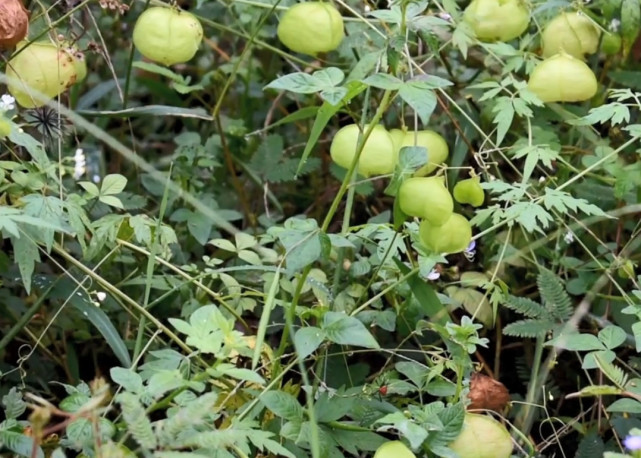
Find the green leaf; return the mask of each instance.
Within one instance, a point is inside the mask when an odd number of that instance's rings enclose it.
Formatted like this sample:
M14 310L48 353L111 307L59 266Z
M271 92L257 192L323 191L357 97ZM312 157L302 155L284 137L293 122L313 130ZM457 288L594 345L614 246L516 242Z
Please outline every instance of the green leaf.
M310 219L290 218L285 222L283 227L271 227L268 232L273 235L276 235L286 250L286 263L288 270L296 272L301 270L315 261L321 256L322 248L319 229L316 220Z
M429 381L430 369L424 365L414 361L400 361L395 364L395 369L409 379L417 388L421 389L424 387L425 383Z
M541 163L549 169L552 169L553 161L556 161L561 158L558 152L546 146L534 145L531 146L525 145L515 152L513 156L516 159L525 157L525 161L521 183L526 183L530 178L536 166Z
M113 195L121 193L125 188L127 183L127 179L123 175L117 174L110 174L105 176L103 180L101 185L100 192L101 196Z
M22 431L22 427L15 431L2 428L2 423L0 423L0 446L5 448L20 456L27 457L46 458L40 446L35 442L34 438L26 436ZM35 454L31 453L35 450Z
M329 120L345 105L347 104L355 97L365 90L368 87L361 82L355 81L346 85L348 90L347 94L343 97L342 104L334 105L326 102L319 108L305 147L296 172L297 177L305 164L308 157L316 144Z
M117 197L109 195L105 196L98 197L100 201L105 204L116 208L123 209L123 205L121 200Z
M328 339L333 342L342 345L346 345L359 346L367 348L380 348L378 343L371 334L358 319L339 312L327 312L323 317L322 327Z
M333 87L338 85L343 81L345 76L342 70L336 67L329 67L324 69L317 71L312 74L313 78L318 82L318 84L325 88Z
M253 357L252 358L252 370L255 370L262 354L265 337L271 314L274 307L276 295L278 293L278 289L280 278L280 268L278 268L272 280L261 316L256 334L256 340Z
M377 73L365 78L362 82L366 85L381 89L388 90L397 90L403 85L403 81L397 78L392 75L385 73Z
M397 193L404 179L412 175L428 161L428 156L426 148L417 146L408 146L406 147L402 147L399 152L399 158L395 166L394 173L387 188L384 191L386 195L395 196Z
M399 90L398 94L417 114L423 124L427 125L432 114L437 104L437 99L433 90L429 88L429 86L419 81L408 81Z
M204 353L218 354L222 348L224 336L223 331L218 324L220 312L215 306L209 305L197 309L189 318L189 323L179 319L173 318L169 318L169 322L180 332L187 335L186 343L197 348Z
M141 376L133 370L120 367L112 367L110 370L111 379L126 390L135 394L142 394L143 390L143 384Z
M582 126L595 124L599 123L603 124L609 121L612 125L616 125L624 123L629 123L630 119L630 115L629 108L623 104L614 102L602 105L591 109L588 115L578 119L569 120L567 124Z
M633 323L631 327L635 340L635 344L636 350L637 352L641 352L641 321L635 321L635 323Z
M584 334L574 333L570 334L566 333L567 334L562 334L547 342L545 345L561 348L572 351L584 351L605 350L603 343L595 336L591 334Z
M493 328L494 322L493 324L494 319L492 307L489 302L485 294L472 288L457 288L449 295L452 299L462 304L464 309L477 320L483 324L487 328Z
M620 26L620 33L622 38L623 58L626 59L639 34L639 30L641 26L641 8L638 0L622 0L620 14L621 25Z
M493 121L497 126L497 145L500 145L512 124L514 116L514 107L511 98L503 96L498 98L496 103L492 109L492 111L495 115Z
M294 342L296 350L300 359L303 360L318 348L326 338L326 334L324 330L313 326L309 326L307 327L303 327L297 330L294 336Z
M175 106L155 105L144 106L113 111L103 110L99 111L85 110L77 110L76 113L81 116L88 117L126 118L142 116L161 117L179 117L200 119L208 121L214 121L213 117L207 113L203 108L183 108Z
M410 288L420 305L423 312L432 320L440 324L445 325L449 320L449 314L430 285L421 279L416 274L408 278L407 282ZM411 270L401 262L399 258L394 258L394 261L403 275L407 275Z
M552 321L533 319L527 319L521 320L509 324L503 328L503 334L508 336L538 338L544 336L550 330L553 325Z
M609 412L619 412L629 414L641 414L641 402L634 399L618 399L608 406L606 410Z
M14 386L9 390L7 394L2 397L2 404L4 407L4 415L6 419L16 419L22 415L26 410L27 405L23 398L22 393Z
M146 414L145 410L137 396L131 393L123 392L118 395L115 400L120 404L123 418L128 426L127 430L142 447L149 449L155 448L157 443L150 421Z
M228 376L235 379L249 382L260 385L265 385L265 380L255 370L251 370L246 368L238 368L231 364L220 364L217 368L223 376Z
M298 72L285 75L269 83L264 89L270 89L283 90L296 93L305 94L309 94L329 89L334 87L339 84L344 78L344 74L339 68L331 67L310 74Z
M132 363L130 355L126 345L116 328L109 317L102 308L95 305L84 288L76 290L77 284L67 277L58 280L52 289L50 295L52 299L69 300L72 306L82 314L96 329L105 340L121 364L126 367L130 367ZM52 282L52 277L37 276L38 282L41 289L49 286Z
M619 327L614 325L608 325L598 333L598 338L609 351L619 346L625 342L627 336L625 331Z
M79 182L78 185L79 185L88 192L90 196L94 197L98 197L100 193L99 189L94 183L90 182Z
M583 360L582 365L582 369L598 369L602 363L612 363L616 359L616 355L613 351L609 350L600 350L598 351L594 351L586 354Z
M622 393L622 389L620 388L608 385L591 385L580 390L579 393L580 396L594 396L615 395L619 395Z
M320 393L313 407L317 423L325 423L339 420L346 415L352 412L352 409L356 399L353 397L329 394L329 392L325 391Z
M259 398L262 404L277 416L289 421L301 423L304 418L303 413L303 409L298 400L288 393L281 391L272 390L263 393Z
M12 237L11 238L14 251L14 257L15 261L18 265L24 287L28 295L31 291L32 276L35 268L35 263L40 261L40 256L38 246L29 238L23 234L20 238Z
M347 89L343 87L331 87L333 88L328 88L321 91L320 94L321 99L328 103L332 105L338 105L343 98L344 98L347 93Z
M443 426L442 429L432 432L429 434L427 442L431 448L441 447L445 447L457 438L463 426L465 415L465 408L463 403L459 403L451 405L442 410L438 413L438 417Z

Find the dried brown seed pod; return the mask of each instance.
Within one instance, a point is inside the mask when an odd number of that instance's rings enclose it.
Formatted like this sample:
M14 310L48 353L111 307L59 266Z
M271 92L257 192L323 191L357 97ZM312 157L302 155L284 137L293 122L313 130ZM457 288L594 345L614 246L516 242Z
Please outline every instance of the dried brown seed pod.
M475 373L471 376L470 389L468 396L471 402L467 408L471 410L476 409L483 409L492 410L497 412L501 412L510 400L510 396L506 387L500 382L482 374Z
M28 31L29 17L29 13L25 8L21 0L0 0L0 48L4 49L11 48L26 37Z

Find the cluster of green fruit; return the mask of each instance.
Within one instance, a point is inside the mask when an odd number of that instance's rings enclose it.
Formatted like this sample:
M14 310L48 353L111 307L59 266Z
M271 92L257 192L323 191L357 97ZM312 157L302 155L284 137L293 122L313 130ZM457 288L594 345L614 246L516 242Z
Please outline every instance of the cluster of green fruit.
M43 42L28 43L24 41L17 46L19 52L7 64L7 75L9 79L8 90L20 105L26 108L40 107L46 102L35 96L34 90L50 98L56 97L72 85L84 79L87 72L84 56L79 50L64 43L58 44ZM134 28L133 38L134 44L141 54L151 60L166 65L186 62L194 57L203 37L203 29L195 15L172 8L152 7L145 10L138 19Z
M431 130L411 132L399 129L393 129L388 132L383 126L378 125L373 127L369 136L364 144L358 160L358 171L365 177L390 174L394 171L401 148L411 146L424 147L428 152L427 164L420 168L413 177L404 180L399 189L397 197L399 206L402 212L409 216L421 218L420 237L425 246L437 253L456 253L464 251L469 245L472 235L471 225L465 217L454 212L454 200L477 207L483 204L485 196L478 176L459 181L454 188L452 196L446 186L443 176L426 176L433 172L447 159L449 152L447 144L441 135ZM360 132L359 125L351 124L341 128L333 138L330 148L331 159L338 165L344 168L349 168L356 154Z
M461 458L510 458L513 448L509 433L504 426L489 416L467 413L464 420L463 430L454 442L447 446ZM375 453L374 458L416 458L415 454L401 441L389 441L380 446Z
M544 102L580 102L591 98L597 93L597 81L595 75L583 60L586 54L596 53L600 39L600 31L593 21L581 12L566 12L559 15L547 24L542 34L541 38L544 61L537 66L529 77L528 88ZM523 0L475 0L465 9L464 18L479 39L487 41L508 41L521 35L529 26L530 14ZM620 38L613 34L606 34L607 40L601 48L607 53L612 54L617 52L620 47Z

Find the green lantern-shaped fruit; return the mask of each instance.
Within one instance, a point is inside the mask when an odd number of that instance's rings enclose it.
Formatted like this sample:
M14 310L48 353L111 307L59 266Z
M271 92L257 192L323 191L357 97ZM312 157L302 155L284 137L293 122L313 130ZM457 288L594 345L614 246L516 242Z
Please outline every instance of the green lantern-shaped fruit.
M403 442L399 441L390 441L381 445L376 451L373 458L416 458L416 456Z
M424 176L431 173L441 164L446 161L449 154L449 148L444 138L439 134L430 130L416 131L418 132L411 131L406 133L399 147L414 146L419 146L427 149L428 160L427 164L419 169L416 173L417 176Z
M593 22L584 14L577 12L572 12L568 13L563 13L555 17L545 28L542 34L543 57L547 58L559 53L564 52L578 59L583 59L585 54L592 54L596 52L598 47L600 35L600 31Z
M422 218L429 222L432 226L439 226L448 221L453 212L453 201L449 192L444 183L444 177L414 177L406 179L401 185L398 192L398 197L400 209L407 215Z
M358 169L359 173L366 177L393 173L397 159L397 153L394 149L392 138L383 126L377 125L373 129L366 142L359 158ZM338 165L347 169L349 168L356 152L359 134L359 126L355 124L351 124L340 129L333 138L330 148L331 159Z
M614 55L618 53L621 49L622 44L622 40L621 36L617 33L612 32L604 33L601 43L601 50L604 54L609 55Z
M464 21L470 25L476 36L479 40L486 41L509 41L519 36L527 29L530 18L529 11L523 0L473 0L464 12Z
M483 204L485 197L484 191L480 184L480 177L476 176L468 179L461 180L454 186L453 193L454 199L458 202L464 204L469 204L475 207L479 207Z
M11 134L11 125L10 121L3 116L0 116L0 139L4 139L5 138Z
M340 45L344 37L344 25L342 17L338 10L331 3L310 1L297 4L288 9L282 17L277 30L277 36L282 43L293 51L308 55L315 56L319 53L333 51Z
M398 129L390 129L389 133L392 139L394 146L394 151L399 152L406 134L407 132L406 130Z
M465 217L456 213L452 213L449 219L442 225L438 226L432 225L429 221L425 220L420 223L419 234L423 244L435 253L448 253L450 254L462 252L468 247L471 241L472 235L471 225Z
M528 83L528 89L534 93L544 102L576 102L588 100L597 93L597 80L591 69L581 60L564 53L553 56L545 60L536 67L531 74Z
M621 265L617 270L617 274L620 278L625 279L636 279L635 264L631 260L627 259Z
M512 440L509 433L505 427L489 416L477 414L467 413L465 417L462 431L455 441L449 444L449 448L458 454L459 458L510 458L513 448Z
M26 108L32 108L44 105L46 101L41 101L37 99L36 91L50 98L55 98L78 80L78 69L73 55L74 50L63 47L59 47L50 42L36 42L32 43L22 42L18 44L18 49L24 48L21 52L8 62L6 72L9 81L8 86L8 91L16 100L19 105Z
M167 66L186 62L192 59L196 53L203 38L203 28L198 19L190 13L167 7L150 7L141 14L136 22L133 33L133 41L136 48L142 55L151 60Z

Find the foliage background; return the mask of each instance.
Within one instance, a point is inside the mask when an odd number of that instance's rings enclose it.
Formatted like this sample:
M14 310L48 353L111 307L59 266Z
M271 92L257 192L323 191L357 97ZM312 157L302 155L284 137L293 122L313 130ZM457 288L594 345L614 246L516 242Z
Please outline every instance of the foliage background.
M528 2L533 17L528 32L510 43L479 43L460 19L467 2L336 2L346 19L347 36L338 50L316 59L290 53L276 39L277 20L292 3L249 0L178 2L201 19L206 36L195 59L166 69L144 60L131 46L132 25L145 7L163 2L83 1L28 1L31 39L71 38L86 55L88 78L42 109L5 111L13 126L0 152L0 227L2 231L0 310L0 450L27 456L370 456L383 441L400 437L420 456L453 456L447 446L460 433L472 375L476 370L500 380L511 393L512 405L499 413L515 440L514 455L595 457L624 452L622 439L640 426L641 294L634 267L638 260L641 170L639 164L639 1ZM421 165L421 151L407 150L393 176L364 179L331 163L328 152L333 134L342 126L376 119L388 127L431 128L445 137L451 149L445 173L449 189L472 170L482 176L487 203L478 210L463 205L457 209L475 222L475 249L445 258L428 252L417 237L417 222L400 220L393 198L399 182ZM543 104L526 89L527 76L538 62L540 28L562 10L582 10L607 30L617 22L624 46L616 55L595 54L587 60L600 82L599 93L591 101L575 104Z

